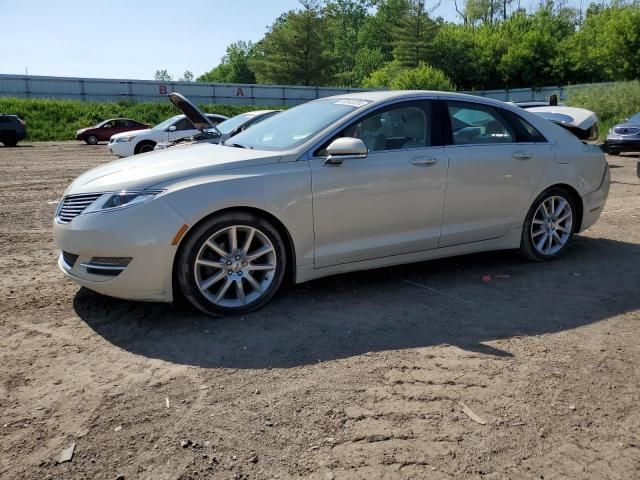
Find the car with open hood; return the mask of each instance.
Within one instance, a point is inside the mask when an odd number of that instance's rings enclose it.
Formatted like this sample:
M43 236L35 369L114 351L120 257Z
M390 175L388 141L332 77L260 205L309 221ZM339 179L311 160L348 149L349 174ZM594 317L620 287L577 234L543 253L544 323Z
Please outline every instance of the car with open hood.
M201 143L156 151L102 165L79 176L66 188L53 219L53 234L60 251L58 266L69 279L97 292L126 299L168 302L181 295L205 313L216 315L242 314L256 309L270 300L286 278L298 283L334 274L490 250L519 249L527 258L538 261L554 260L568 249L574 235L591 227L601 215L609 190L609 168L601 148L584 143L559 126L525 110L495 100L454 93L419 91L376 91L322 98L285 110L240 133L223 145Z
M586 109L561 105L553 106L538 106L528 107L526 110L559 125L574 134L577 138L587 141L598 140L598 116L592 111Z
M131 131L114 135L109 139L108 149L110 153L122 157L126 157L152 151L155 147L157 143L170 141L196 134L203 128L212 128L220 122L227 120L226 116L215 114L206 114L204 117L204 126L200 124L196 125L191 122L185 115L177 115L169 118L150 129Z
M605 147L608 153L615 155L625 152L640 152L640 112L614 126L608 131L605 143Z
M230 118L210 128L204 120L206 116L199 108L182 95L176 92L169 94L170 100L185 114L194 125L199 125L199 133L167 142L161 142L156 145L155 150L159 150L178 145L182 145L191 144L197 142L221 143L252 126L278 113L281 110L261 110L245 112Z

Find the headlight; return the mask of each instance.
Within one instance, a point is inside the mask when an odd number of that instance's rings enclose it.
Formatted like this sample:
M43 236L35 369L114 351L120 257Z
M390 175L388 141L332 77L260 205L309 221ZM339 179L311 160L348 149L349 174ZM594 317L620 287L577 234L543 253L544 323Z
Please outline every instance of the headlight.
M610 128L607 133L607 135L612 135L613 133L613 128Z
M129 136L115 138L115 142L129 142L135 138L135 135L131 135Z
M161 190L159 191L139 191L135 192L129 191L123 191L116 193L107 193L102 195L81 213L84 214L115 210L147 202L162 192Z

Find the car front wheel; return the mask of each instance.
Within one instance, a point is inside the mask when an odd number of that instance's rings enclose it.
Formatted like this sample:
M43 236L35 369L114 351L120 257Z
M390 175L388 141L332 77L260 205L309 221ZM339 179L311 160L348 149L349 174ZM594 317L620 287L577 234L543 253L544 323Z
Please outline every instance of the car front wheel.
M97 145L98 143L98 137L95 135L90 135L86 137L86 143L90 145Z
M209 220L200 226L187 238L178 255L176 272L179 285L183 294L195 307L208 314L219 316L226 315L242 314L258 309L270 300L282 283L286 266L286 251L281 234L268 222L251 214L239 213L222 215Z
M576 208L574 199L563 188L551 188L540 195L534 202L525 220L521 243L521 252L528 258L539 261L551 260L562 254L568 246L574 234L576 226Z

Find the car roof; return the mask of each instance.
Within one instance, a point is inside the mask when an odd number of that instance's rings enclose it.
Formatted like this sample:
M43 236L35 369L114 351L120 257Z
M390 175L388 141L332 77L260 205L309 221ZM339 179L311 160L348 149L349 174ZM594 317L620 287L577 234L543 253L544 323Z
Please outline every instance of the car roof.
M351 99L362 100L374 103L381 103L393 100L409 99L416 98L445 98L450 100L469 101L480 101L487 104L491 104L500 107L507 105L513 108L518 108L498 100L491 99L491 98L453 92L422 90L379 90L375 91L357 92L341 95L337 95L329 97L324 97L318 100L335 99Z

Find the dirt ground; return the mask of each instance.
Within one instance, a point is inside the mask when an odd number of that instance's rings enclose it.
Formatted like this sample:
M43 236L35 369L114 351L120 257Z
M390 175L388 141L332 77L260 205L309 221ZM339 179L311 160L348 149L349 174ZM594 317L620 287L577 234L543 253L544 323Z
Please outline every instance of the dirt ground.
M64 142L29 144L0 149L0 478L5 479L136 479L291 479L639 479L640 471L640 181L636 175L637 156L610 157L613 184L605 212L592 230L578 236L565 257L549 264L528 263L512 252L496 252L327 278L284 290L267 308L242 318L210 319L185 306L137 303L111 299L77 287L58 271L51 227L56 201L70 181L85 169L110 160L104 147ZM59 453L75 443L73 460L58 464Z

